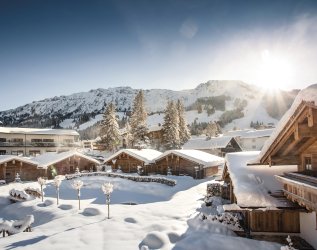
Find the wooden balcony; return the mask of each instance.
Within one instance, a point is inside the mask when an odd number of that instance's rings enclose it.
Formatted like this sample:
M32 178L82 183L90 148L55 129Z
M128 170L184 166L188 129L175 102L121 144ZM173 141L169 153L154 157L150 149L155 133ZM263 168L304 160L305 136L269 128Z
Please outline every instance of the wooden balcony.
M282 176L275 176L277 180L283 183L283 191L285 196L290 200L294 202L297 202L300 206L304 207L308 210L313 211L317 211L317 177L315 172L298 172L294 173L286 173Z

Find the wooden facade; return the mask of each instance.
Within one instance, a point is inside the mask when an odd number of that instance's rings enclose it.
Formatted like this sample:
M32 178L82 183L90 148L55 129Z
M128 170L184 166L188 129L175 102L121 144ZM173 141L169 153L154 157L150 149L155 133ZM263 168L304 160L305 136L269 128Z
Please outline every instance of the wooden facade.
M317 106L312 102L307 102L303 101L296 109L288 121L280 131L272 143L264 153L260 160L260 163L274 165L298 165L297 173L286 173L283 175L275 177L283 184L283 191L286 197L291 200L296 202L310 211L317 211L317 126Z
M141 160L136 158L131 155L124 152L121 153L115 157L105 162L105 164L106 164L113 167L111 168L114 170L118 170L120 166L121 171L127 173L133 173L137 172L137 167L139 166L144 167L145 163L145 162Z
M81 173L81 171L97 171L97 166L96 162L91 161L85 158L81 157L77 155L75 155L66 159L58 161L51 165L47 167L45 178L46 177L49 179L53 179L56 175L60 175L71 174L75 173L77 167Z
M200 163L192 159L190 159L171 153L160 159L156 160L155 164L149 168L148 172L153 172L161 174L167 174L168 170L174 175L188 175L194 178L199 179L203 178L217 174L218 170L218 165L210 166L207 167Z
M20 160L17 158L18 159L13 159L6 162L4 162L0 164L0 180L5 180L7 184L8 182L12 182L15 180L16 174L20 174L20 179L23 181L37 180L38 177L43 176L44 176L45 172L45 170L38 169L36 163L31 163Z

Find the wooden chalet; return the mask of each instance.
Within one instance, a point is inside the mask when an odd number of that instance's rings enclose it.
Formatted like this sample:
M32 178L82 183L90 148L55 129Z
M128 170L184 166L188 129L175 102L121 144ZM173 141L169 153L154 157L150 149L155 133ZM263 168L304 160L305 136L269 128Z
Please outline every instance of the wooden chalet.
M205 136L192 136L188 142L184 144L183 149L191 149L203 151L207 153L208 153L222 157L223 157L228 153L235 152L239 152L243 150L235 138L230 136L225 136L213 137L209 138Z
M121 171L126 173L137 172L138 170L138 166L142 167L145 172L146 170L145 166L147 167L154 164L155 163L154 159L160 155L161 155L161 152L151 149L122 149L117 152L109 157L109 158L105 160L104 164L111 166L113 170L116 170L121 169Z
M210 176L218 173L218 166L222 166L224 163L224 159L220 157L204 152L197 150L169 150L164 153L155 159L155 165L148 168L148 172L153 172L161 174L166 174L169 172L174 175L188 175L194 178L202 178Z
M32 158L32 162L33 161L38 163L38 168L43 170L46 172L42 175L50 179L54 178L57 175L61 175L70 174L75 172L77 168L81 171L96 171L98 166L101 165L99 161L93 158L80 153L76 151L66 151L68 152L57 153L51 152L53 153L48 153Z
M6 183L11 182L15 180L16 174L19 174L21 180L23 181L36 180L39 176L43 176L44 172L44 171L37 169L38 163L36 162L23 157L11 155L0 155L0 180L4 180Z
M300 218L299 214L302 209L296 204L286 199L281 191L283 185L274 178L274 175L282 173L286 171L292 171L296 169L296 166L277 166L271 167L264 165L248 165L248 161L255 159L259 155L258 151L246 152L230 153L226 155L226 163L224 169L222 178L224 182L222 193L223 197L230 200L232 204L223 206L226 212L240 213L243 219L246 232L251 234L262 233L300 233Z
M296 170L292 171L287 171L275 177L282 185L283 194L290 200L297 203L308 211L306 213L300 212L301 233L304 239L317 249L317 218L316 214L317 210L317 104L317 85L313 85L301 91L298 95L289 111L285 114L280 123L263 149L257 161L263 164L269 164L270 166L279 165L297 165Z

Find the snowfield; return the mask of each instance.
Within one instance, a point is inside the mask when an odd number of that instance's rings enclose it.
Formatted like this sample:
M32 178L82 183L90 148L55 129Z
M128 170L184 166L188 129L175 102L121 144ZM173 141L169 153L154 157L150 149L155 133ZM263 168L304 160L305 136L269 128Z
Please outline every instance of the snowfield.
M206 192L206 186L212 179L194 180L190 177L180 176L168 176L177 181L177 185L173 187L156 183L143 183L130 181L125 179L95 176L80 178L84 183L81 193L81 211L78 210L77 191L71 188L71 180L63 180L60 189L60 205L56 206L55 191L54 187L50 181L44 190L45 194L44 204L38 199L10 204L8 197L9 190L13 188L20 190L29 186L39 188L37 182L23 183L13 183L8 185L0 186L0 218L13 220L25 218L29 214L34 215L33 231L21 233L0 239L0 249L30 249L34 250L53 249L116 249L186 249L190 250L209 249L256 249L261 250L280 249L280 244L252 240L238 237L226 227L207 220L202 221L199 217L199 211L208 212L208 208L203 205L203 199ZM103 182L111 182L115 186L111 198L110 219L106 219L107 213L104 195L100 187Z

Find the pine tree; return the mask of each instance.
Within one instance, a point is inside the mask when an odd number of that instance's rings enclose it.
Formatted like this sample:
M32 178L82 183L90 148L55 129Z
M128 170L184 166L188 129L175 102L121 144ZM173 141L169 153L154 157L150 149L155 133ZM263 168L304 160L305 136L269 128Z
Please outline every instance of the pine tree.
M125 129L126 133L125 137L126 147L128 147L128 149L131 145L133 140L133 137L131 133L131 127L129 123L129 121L127 121L126 124Z
M180 148L181 142L180 144L179 129L179 121L178 112L176 106L173 101L169 101L168 103L165 111L164 122L162 126L163 132L163 142L166 149L176 149Z
M133 103L132 116L131 114L130 122L132 138L132 146L134 147L143 148L148 146L149 144L149 140L147 136L148 132L147 121L147 113L145 108L145 104L144 95L142 90L140 90L136 96Z
M217 123L213 122L212 122L208 123L208 124L206 128L206 132L207 138L215 137L219 135L219 131L220 132L218 128Z
M104 145L106 149L107 150L111 151L115 151L117 148L120 142L120 136L119 131L118 120L116 116L116 111L115 107L113 103L110 103L106 108L105 112L103 116L103 119L101 123L100 136Z
M179 134L180 144L183 145L187 142L190 138L191 137L190 132L187 126L187 123L185 117L185 109L183 104L181 100L178 100L177 103L177 109L179 121Z

